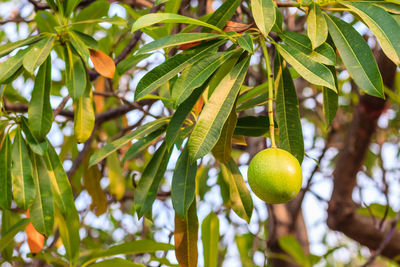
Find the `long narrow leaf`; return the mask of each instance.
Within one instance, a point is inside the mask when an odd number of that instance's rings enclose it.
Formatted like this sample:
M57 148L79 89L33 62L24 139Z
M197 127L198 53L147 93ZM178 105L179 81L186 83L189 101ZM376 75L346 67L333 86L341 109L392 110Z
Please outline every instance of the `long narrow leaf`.
M29 127L36 138L40 141L44 139L46 135L50 130L51 126L52 126L53 114L52 108L50 102L51 80L51 61L49 56L48 58L41 66L37 75L32 93L32 98L28 109Z
M322 64L315 61L310 58L305 54L299 50L293 47L287 45L281 44L277 44L277 50L282 56L303 78L310 82L310 83L327 87L335 91L337 90L335 86L334 78L328 68Z
M12 162L13 162L11 170L12 179L13 195L15 201L18 206L24 210L27 210L32 203L35 197L35 189L33 180L32 165L29 157L27 157L28 153L28 149L25 141L21 133L19 128L15 136L12 153Z
M174 233L175 249L175 254L180 266L191 267L197 267L198 253L197 245L198 235L198 222L196 208L196 201L193 201L187 213L186 220L182 218L176 213L175 216L175 229Z
M216 50L216 48L226 41L213 42L209 43L206 43L197 47L194 49L188 50L171 58L167 60L163 63L150 71L140 80L136 88L135 93L135 100L139 99L145 95L153 91L173 77L178 73L191 64L199 60L208 54Z
M174 209L176 213L178 213L181 218L186 219L186 215L189 208L195 197L196 178L197 166L196 162L190 162L188 150L186 145L178 159L172 180L171 198Z
M267 37L272 28L275 23L276 17L275 9L275 5L273 1L271 0L251 0L251 6L254 19L257 26L266 39L266 37Z
M350 3L342 3L351 9L355 13L361 17L368 27L377 38L382 48L385 53L396 65L400 65L400 26L394 18L388 13L383 9L371 3L355 2Z
M158 190L159 185L166 169L172 150L168 151L165 143L163 143L158 149L149 162L142 174L135 192L134 206L139 218L143 216L151 207L156 197Z
M314 2L312 2L309 8L309 10L307 18L307 34L311 40L312 46L314 49L321 45L323 43L324 43L328 35L328 28L325 19L321 10L319 6Z
M253 204L252 199L250 193L236 164L233 159L229 159L231 160L226 164L222 164L220 165L222 176L225 181L229 186L229 196L233 211L240 217L248 222L249 222L252 214L253 208Z
M9 135L6 135L5 139L1 145L0 152L0 208L5 209L10 209L11 205L12 198L11 177L11 172L12 152L11 154L12 147Z
M329 15L325 15L328 26L329 32L334 42L347 69L357 85L368 94L379 97L384 98L383 87L383 81L376 62L371 50L369 46L363 38L352 26L340 19Z
M194 89L200 86L213 74L215 70L225 62L232 56L240 51L236 50L227 52L217 53L209 57L204 58L195 64L191 67L186 69L177 80L174 85L171 96L177 106L180 104L190 96Z
M122 147L134 139L138 139L145 136L154 131L167 124L170 119L169 117L165 118L162 118L141 126L134 131L106 145L97 151L91 156L89 166L91 166L99 162L115 151Z
M43 33L40 34L36 35L35 35L22 40L17 41L12 43L8 43L0 47L0 57L2 57L15 50L15 49L20 47L23 46L32 44L42 39L47 35Z
M46 236L48 236L53 232L54 216L54 209L52 191L50 179L44 159L40 156L36 154L32 153L31 158L33 169L33 178L35 186L36 195L33 203L30 209L30 217L33 225L36 230Z
M50 36L34 44L32 48L28 51L24 57L23 61L23 65L28 72L33 73L34 70L38 67L43 64L43 63L48 57L52 48L55 38L54 36Z
M207 154L211 150L218 140L221 133L222 127L227 119L231 111L244 79L249 63L249 58L245 58L236 65L231 72L227 74L214 91L201 113L197 123L188 142L189 150L191 159L195 160Z
M165 140L168 148L171 148L174 144L176 140L179 135L181 128L185 120L194 106L205 89L206 85L204 85L192 91L194 92L178 107L171 120L167 127Z
M207 27L216 31L221 32L220 28L208 23L195 19L184 16L178 14L168 13L153 13L151 14L147 14L141 17L137 20L135 22L132 26L131 32L134 32L142 28L158 23L179 23L192 24Z
M218 267L218 253L220 233L219 232L219 220L217 216L214 212L210 212L210 213L203 221L201 227L201 237L203 246L204 262L204 267Z
M279 129L279 141L280 147L295 156L300 163L302 162L304 155L304 145L302 131L298 106L299 106L295 87L289 69L283 66L279 56L277 56L275 62L275 71L276 83L278 83L276 101L276 116Z

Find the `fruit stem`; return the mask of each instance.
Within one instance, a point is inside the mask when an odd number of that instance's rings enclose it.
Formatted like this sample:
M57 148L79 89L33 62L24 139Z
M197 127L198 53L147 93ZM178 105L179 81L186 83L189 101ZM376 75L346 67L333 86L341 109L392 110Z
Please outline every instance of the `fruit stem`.
M274 99L273 90L274 92L273 83L273 76L270 64L269 56L266 44L266 40L262 37L260 35L260 41L262 48L265 60L268 78L268 110L269 122L269 126L271 141L271 146L272 148L276 148L275 137L274 126L273 105L273 97Z

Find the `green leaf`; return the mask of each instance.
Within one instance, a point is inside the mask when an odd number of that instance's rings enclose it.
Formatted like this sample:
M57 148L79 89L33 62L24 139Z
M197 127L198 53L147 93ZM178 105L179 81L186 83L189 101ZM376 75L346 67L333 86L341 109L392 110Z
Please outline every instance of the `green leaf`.
M84 62L88 65L88 60L90 55L89 50L89 49L86 45L75 32L76 31L69 31L68 34L69 38L69 42L66 46L67 50L68 50L68 55L66 55L66 64L70 59L71 55L69 55L70 53L72 54L76 54L72 52L76 51ZM70 46L71 44L74 49L74 51L72 50Z
M387 2L374 2L373 4L376 6L378 6L386 11L390 13L396 14L400 14L400 5L398 4Z
M283 57L302 77L308 81L313 84L324 86L336 91L335 83L334 82L334 78L332 74L327 67L322 64L315 61L310 58L305 54L299 50L293 47L287 45L281 44L276 45L278 51Z
M97 151L91 156L89 166L96 164L101 161L109 155L115 151L121 148L134 139L138 139L143 137L156 130L168 123L171 118L167 117L166 118L162 118L148 123L139 127L134 131L106 145Z
M196 209L196 201L194 200L187 213L186 220L182 218L175 212L175 229L174 233L175 249L175 254L180 266L193 267L197 267L198 253L197 245L198 237L198 221Z
M1 236L5 236L12 226L13 220L13 214L11 210L5 209L2 210L1 224L1 228L0 230ZM13 239L11 239L7 244L4 249L1 250L2 262L6 261L11 263L13 259L12 258L15 243Z
M2 57L8 54L21 46L30 45L44 38L47 34L42 33L40 34L29 37L25 39L10 43L0 46L0 57Z
M12 200L11 177L11 169L12 155L11 150L12 152L11 142L8 135L4 138L2 145L0 140L1 149L0 147L0 208L5 209L10 209Z
M312 48L314 49L320 46L320 45L324 43L327 38L328 34L328 29L327 24L324 17L319 5L314 2L313 1L309 7L309 10L307 18L307 34L310 39L312 44Z
M322 44L313 50L312 48L312 44L309 38L305 35L294 32L285 31L285 32L278 34L286 44L301 51L313 60L323 64L330 65L335 65L336 61L336 55L334 50L326 43Z
M72 30L68 32L71 33L72 33L73 39L79 39L86 47L91 49L98 50L98 41L91 36L82 32L74 30Z
M302 130L299 112L299 105L295 87L289 69L283 66L281 59L277 56L274 64L275 70L275 84L277 84L276 105L276 117L279 129L279 143L281 148L289 152L296 157L301 165L304 155L304 146Z
M26 118L22 116L21 119L20 124L23 131L25 135L27 142L29 146L33 152L40 155L44 155L46 153L47 147L47 142L45 141L39 141L33 134L28 124L29 124L27 119Z
M271 0L251 0L251 9L253 14L254 20L257 26L266 39L268 35L275 23L276 18L275 5L273 1Z
M23 59L23 65L26 70L32 74L36 68L43 64L48 57L53 46L53 41L54 43L55 38L54 36L50 36L34 44L25 55Z
M242 176L234 160L231 158L227 164L222 164L220 165L222 177L229 186L229 196L233 211L240 217L245 220L246 220L249 224L253 209L253 204L252 199L250 193Z
M268 82L266 82L250 89L244 93L240 95L237 101L237 105L239 105L246 102L247 101L252 99L257 96L261 95L267 92L268 90Z
M204 85L194 90L193 92L178 108L171 119L171 120L167 127L165 141L169 150L174 144L181 130L181 128L185 120L191 111L206 87L206 83Z
M243 36L239 36L238 41L239 46L250 53L250 54L254 54L254 47L253 42L250 36L248 35L241 35Z
M45 161L42 156L33 153L30 155L33 168L33 178L35 186L36 195L33 203L30 209L30 215L32 223L35 229L39 232L46 236L50 236L53 231L54 217L54 211L52 191L50 178L48 172Z
M24 56L28 51L30 49L24 49L26 50L21 50L14 56L7 59L7 60L0 63L0 84L3 83L5 84L10 82L10 80L15 76L13 75L18 74L21 68Z
M219 67L234 54L238 54L238 49L233 51L225 52L219 52L214 54L209 57L206 57L200 60L184 71L175 82L172 90L171 97L175 101L176 107L182 103L190 96L194 89L195 89L202 85L215 71Z
M51 80L51 60L49 56L48 58L42 65L39 69L35 82L34 87L32 92L32 96L31 101L29 105L28 111L29 127L35 137L39 140L43 140L49 131L52 125L53 117L53 111L50 102Z
M66 251L67 257L69 261L72 266L76 266L76 262L78 258L79 254L80 239L79 238L79 229L80 225L79 222L79 218L75 219L75 215L73 218L69 217L63 217L57 209L55 213L56 215L55 220L58 227L62 242Z
M145 45L138 50L136 54L140 54L159 49L174 46L191 43L199 41L202 41L220 38L224 38L225 36L220 34L206 33L178 33L178 34L166 36Z
M378 40L384 52L396 65L400 65L400 26L395 19L391 18L393 17L383 9L377 6L370 3L354 2L349 3L342 3L346 6L352 11L361 17L361 18L376 37Z
M81 1L82 0L68 0L64 2L65 9L64 12L65 17L69 17L75 8Z
M326 43L324 43L318 47L314 50L313 50L309 56L314 60L318 62L326 65L330 65L334 66L336 63L336 54L332 47L328 44Z
M254 137L263 136L269 131L269 120L267 116L246 116L238 118L236 126L234 131L234 135L250 136Z
M126 242L122 244L113 246L107 249L102 249L89 254L81 259L81 266L84 267L98 259L109 257L121 254L128 255L132 254L149 253L153 253L157 251L166 251L173 250L174 247L172 245L165 243L156 242L152 240L135 240L137 241Z
M87 86L87 76L86 69L84 65L80 56L76 52L74 48L73 49L68 43L65 47L65 76L66 84L70 97L75 101L80 99L84 93Z
M363 38L352 26L338 18L326 15L325 17L328 25L329 32L339 52L344 64L357 85L368 94L379 97L384 98L383 83L381 75L374 57L370 48Z
M312 51L312 45L311 41L306 35L294 32L286 31L283 32L279 34L279 36L284 42L286 44L293 47L306 54L310 54Z
M227 119L222 129L221 133L217 142L214 147L213 146L212 152L215 158L221 163L228 163L231 157L232 149L232 139L237 120L237 116L236 112L235 107L233 107L228 118Z
M212 52L225 41L216 42L206 43L196 47L196 48L188 50L171 58L167 60L160 65L147 72L139 82L136 88L135 93L135 101L141 98L156 89L163 84L173 77L178 73L191 64L199 60L208 54Z
M102 0L99 0L95 1L91 4L80 11L73 20L73 22L77 22L89 20L96 19L107 16L110 5L111 4L107 1ZM85 24L75 24L72 29L84 32L91 35L93 31L96 26L96 24L87 25Z
M32 164L28 156L28 149L24 139L19 128L18 129L15 136L12 153L12 165L11 169L12 185L13 190L12 191L14 199L17 205L24 210L27 210L32 203L35 197L34 185L32 173Z
M336 115L336 114L338 107L338 94L324 87L323 90L323 111L325 118L326 124L329 126L332 122Z
M180 155L176 164L176 167L173 175L171 189L171 198L174 210L181 218L186 219L186 215L189 208L195 197L195 193L196 181L195 181L197 169L197 162L190 162L188 149L186 145Z
M212 24L210 25L215 25L217 28L222 29L224 28L226 24L232 17L235 14L236 10L242 1L240 0L227 0L215 11L207 21L207 23ZM203 28L202 32L208 32L211 30L209 29L205 29Z
M203 246L204 262L204 267L217 267L218 265L219 237L220 239L219 226L219 221L217 216L214 212L210 212L210 213L203 221L201 227L201 237Z
M131 261L119 258L114 258L112 259L106 260L98 262L95 263L90 265L90 267L108 267L112 266L125 267L145 267L145 265L141 264L135 263Z
M128 57L121 61L117 66L117 71L120 75L126 72L136 66L139 62L153 54L149 53L146 53L148 54L133 55L135 56Z
M56 211L56 219L58 223L61 237L66 250L69 261L75 265L79 254L79 246L80 242L79 231L80 227L79 216L75 206L74 198L71 186L61 161L52 145L48 141L48 149L44 158L47 168L48 176L50 181L54 199L60 213L59 215Z
M339 95L336 93L324 87L323 88L323 111L325 119L327 126L331 125L332 122L336 115L336 113L338 109L338 101ZM334 76L336 84L337 84L336 70L335 67L330 66L329 68Z
M137 20L135 22L132 26L131 32L133 33L134 32L145 27L158 23L179 23L192 24L210 28L219 32L222 32L220 28L208 23L195 19L184 16L178 14L170 13L150 13L152 14L147 14L141 17Z
M84 93L77 102L75 111L74 122L74 133L76 138L78 142L85 142L91 135L94 127L95 121L95 116L93 104L93 97L92 88L89 82L86 89Z
M242 60L233 68L231 72L227 74L215 89L200 115L197 123L189 139L188 143L190 156L193 161L207 154L214 146L216 144L221 133L222 127L227 119L231 111L244 79L249 63L249 57L247 57Z
M118 156L117 152L116 151L112 153L107 157L107 159L106 164L108 172L109 184L109 189L111 194L115 195L116 199L116 200L120 200L124 195L125 191L125 179L123 175L123 171L121 167L121 163Z
M288 235L285 236L281 237L280 237L278 241L279 242L279 246L286 252L301 266L309 266L309 263L307 257L298 241L292 236Z
M20 220L19 221L9 228L5 235L2 235L2 237L0 240L0 251L3 251L7 246L9 244L12 242L16 234L20 232L25 230L26 226L29 224L30 220L30 219L25 218Z
M57 33L56 29L59 25L59 24L55 16L49 12L47 11L38 11L35 16L35 21L40 31L40 32L49 33Z
M163 128L155 130L155 131L144 137L139 139L139 140L130 146L129 150L125 153L123 160L123 162L133 159L137 156L145 149L164 133L166 130L164 126Z
M151 207L156 197L158 190L159 185L164 175L171 154L172 148L169 152L164 142L157 150L153 156L143 172L141 177L135 190L134 207L136 211L139 218L143 216Z

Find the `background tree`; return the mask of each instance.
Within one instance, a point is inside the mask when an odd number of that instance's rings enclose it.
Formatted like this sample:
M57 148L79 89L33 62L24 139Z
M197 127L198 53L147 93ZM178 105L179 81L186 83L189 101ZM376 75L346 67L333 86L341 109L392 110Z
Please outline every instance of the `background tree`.
M369 265L379 261L380 266L395 266L400 254L399 210L399 96L395 89L399 86L397 67L400 62L400 4L397 0L383 1L326 1L279 2L268 0L238 1L182 0L152 1L31 0L27 1L1 1L0 87L1 103L0 136L0 156L1 260L15 265L56 266L237 266L314 266ZM277 146L290 152L303 165L303 188L295 199L285 204L266 204L253 195L247 185L247 165L256 153L269 146L275 137Z

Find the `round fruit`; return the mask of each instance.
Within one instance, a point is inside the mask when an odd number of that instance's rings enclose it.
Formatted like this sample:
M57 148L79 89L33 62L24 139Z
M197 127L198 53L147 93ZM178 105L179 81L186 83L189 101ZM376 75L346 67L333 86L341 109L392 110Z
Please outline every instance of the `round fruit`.
M270 148L261 151L254 156L249 165L248 172L248 178L249 184L253 192L261 199L268 203L274 204L287 202L293 199L298 193L302 184L302 173L300 165L297 159L287 151L277 148Z

